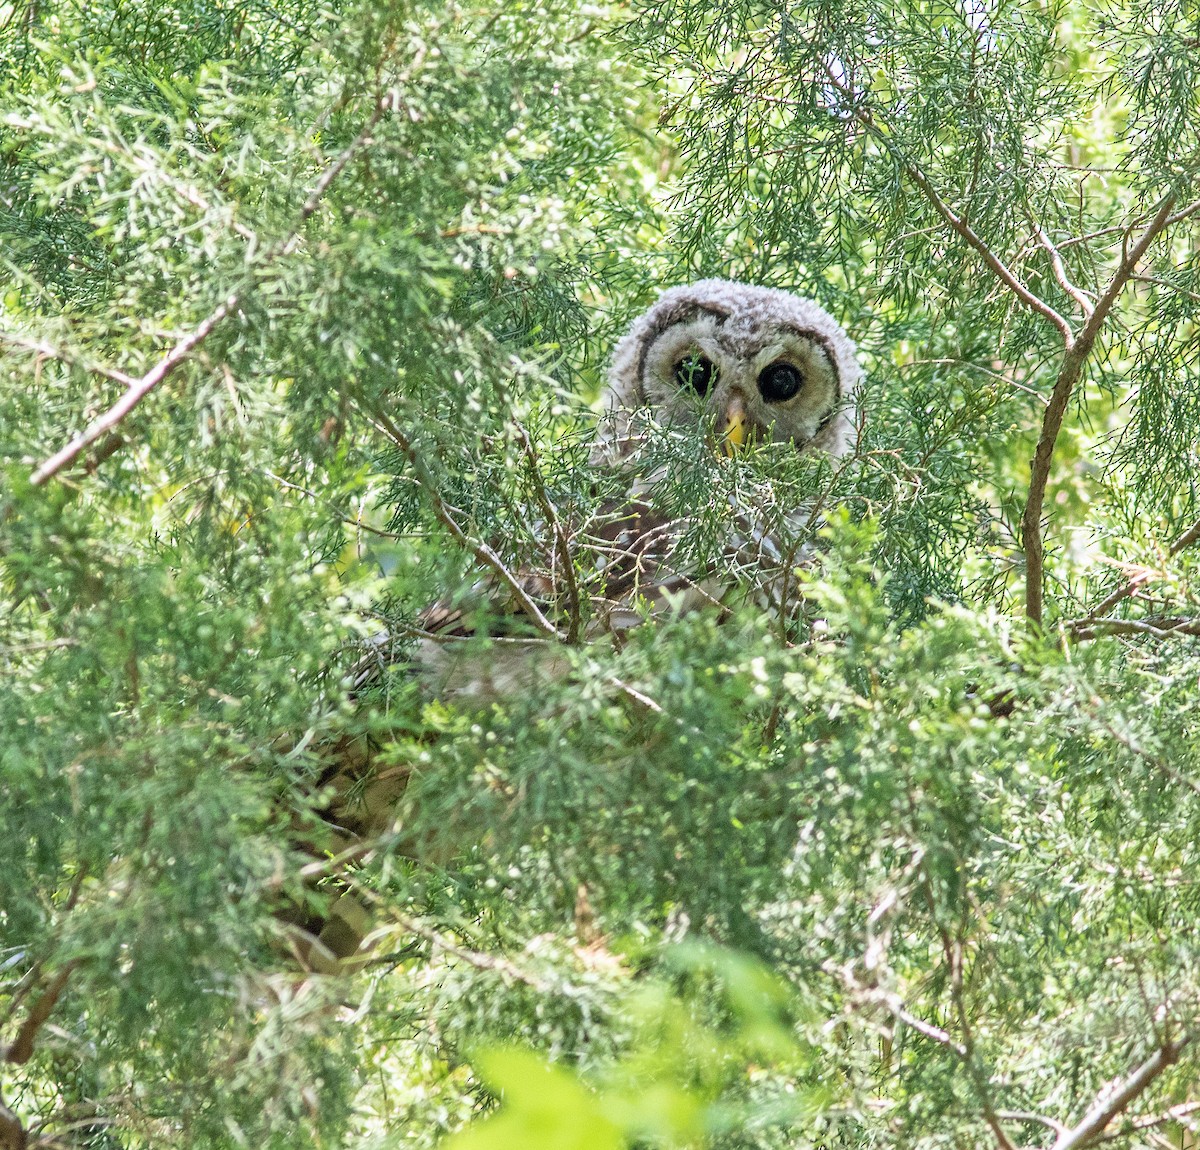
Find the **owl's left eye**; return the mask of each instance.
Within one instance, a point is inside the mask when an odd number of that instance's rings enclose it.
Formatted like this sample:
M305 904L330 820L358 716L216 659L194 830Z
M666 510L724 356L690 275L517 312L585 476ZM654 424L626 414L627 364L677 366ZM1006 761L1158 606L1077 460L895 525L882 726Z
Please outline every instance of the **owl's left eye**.
M701 396L706 395L716 375L716 368L710 360L698 352L689 354L676 363L674 370L674 378L680 386L694 391Z
M767 366L758 376L758 386L763 399L769 403L782 402L792 398L798 393L804 382L801 372L794 365L784 362L777 362Z

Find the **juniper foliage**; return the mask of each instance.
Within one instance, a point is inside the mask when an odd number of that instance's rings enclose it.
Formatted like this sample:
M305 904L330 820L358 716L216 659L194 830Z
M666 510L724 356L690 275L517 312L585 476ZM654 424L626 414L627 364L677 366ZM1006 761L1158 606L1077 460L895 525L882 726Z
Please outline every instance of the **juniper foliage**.
M1193 1143L1199 989L1194 870L1199 817L1197 601L1197 37L1193 4L677 0L629 7L536 1L18 3L0 7L0 373L0 659L0 797L0 1146L532 1146L1139 1146ZM858 454L837 468L767 448L719 462L687 435L651 434L662 504L690 516L682 551L748 590L728 620L702 613L647 622L623 643L583 642L597 567L578 525L625 482L588 464L605 359L621 329L664 285L711 273L782 286L819 299L857 339L867 367ZM482 708L424 696L401 667L356 699L346 676L384 626L402 637L425 606L523 565L557 576L545 620L566 665L542 690ZM722 545L729 501L754 504L778 531L800 501L818 504L785 612L757 611L754 567L730 562ZM349 894L370 916L364 962L313 971L303 931ZM346 850L329 812L396 777L407 782L369 838ZM366 746L371 766L346 782L329 764Z

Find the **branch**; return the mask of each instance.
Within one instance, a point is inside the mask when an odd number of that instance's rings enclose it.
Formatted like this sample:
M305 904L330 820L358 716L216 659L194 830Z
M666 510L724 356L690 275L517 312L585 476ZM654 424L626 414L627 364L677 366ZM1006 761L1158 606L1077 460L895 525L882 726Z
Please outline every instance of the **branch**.
M556 508L550 499L541 474L537 453L528 432L518 424L517 428L522 445L528 459L536 497L552 531L555 542L554 550L566 581L570 614L567 642L574 643L578 640L579 632L582 622L582 609L580 591L567 535Z
M863 106L853 87L824 60L822 66L830 83L853 107L853 116L897 161L942 219L978 253L991 271L1031 310L1049 320L1060 333L1066 345L1071 346L1073 331L1069 322L1050 305L1031 291L974 230L964 216L956 214L942 198L920 167L899 149L894 142L875 120L870 110Z
M27 1145L27 1134L17 1116L0 1100L0 1146L7 1150L24 1150Z
M371 410L359 397L360 402L374 426L381 430L399 449L416 472L418 480L430 501L435 516L450 532L457 541L501 579L521 608L539 630L550 637L559 638L559 632L552 622L547 618L500 556L486 544L473 538L459 525L453 510L440 494L423 460L408 437L385 413Z
M31 485L40 486L70 464L90 445L117 427L136 406L201 345L211 332L239 303L239 294L235 292L229 295L196 329L183 339L151 370L131 383L122 398L97 419L83 432L39 466L30 478Z
M1145 634L1158 639L1164 639L1176 636L1200 634L1200 619L1190 618L1153 618L1140 620L1079 619L1068 621L1064 626L1071 632L1076 640L1086 640L1096 638L1098 634L1118 635L1125 634Z
M3 1057L6 1062L19 1065L26 1063L33 1054L35 1038L38 1032L50 1016L74 968L79 964L76 960L66 964L34 1004L20 1029L14 1042L4 1050Z
M1060 1122L1055 1119L1034 1112L1001 1110L996 1112L996 1117L1006 1121L1034 1123L1047 1127L1060 1136L1066 1131L1066 1127Z
M1068 628L1083 631L1109 613L1117 604L1134 594L1150 577L1150 572L1140 571L1123 586L1114 591L1091 610L1086 617L1068 624ZM1197 520L1172 543L1168 551L1168 557L1173 557L1200 539L1200 520Z
M1085 320L1092 315L1093 304L1086 294L1071 282L1067 275L1063 261L1060 253L1040 224L1035 222L1035 233L1039 242L1048 253L1056 280L1066 293L1073 298L1080 308Z
M923 172L912 162L901 156L901 160L909 177L923 193L937 212L981 257L990 270L1031 310L1049 320L1062 336L1065 346L1070 347L1074 339L1073 329L1068 321L1050 305L1035 294L1013 273L974 230L965 218L956 214L942 199Z
M1108 286L1100 297L1078 336L1073 339L1068 335L1062 365L1043 418L1041 431L1031 466L1031 481L1022 520L1022 545L1025 553L1026 575L1026 616L1030 623L1040 627L1043 616L1043 585L1044 555L1041 520L1047 486L1057 440L1072 393L1101 328L1124 287L1152 242L1167 226L1175 199L1173 191L1162 198L1153 218L1136 244L1125 253Z
M167 378L201 346L215 328L237 308L246 289L239 286L190 333L177 343L173 349L150 370L139 378L130 380L124 395L86 429L37 468L29 479L33 486L40 486L74 461L86 448L118 426L140 402ZM370 142L371 133L393 102L390 93L377 100L373 113L355 140L325 169L302 205L296 222L287 238L274 246L264 255L263 266L292 253L300 242L300 229L316 210L329 186L361 148ZM249 278L257 267L246 273Z
M1104 1088L1078 1124L1063 1131L1054 1144L1052 1150L1075 1150L1092 1144L1100 1139L1109 1123L1124 1111L1156 1078L1177 1061L1182 1051L1190 1043L1190 1037L1186 1036L1177 1042L1165 1042L1140 1066L1123 1081L1114 1081Z

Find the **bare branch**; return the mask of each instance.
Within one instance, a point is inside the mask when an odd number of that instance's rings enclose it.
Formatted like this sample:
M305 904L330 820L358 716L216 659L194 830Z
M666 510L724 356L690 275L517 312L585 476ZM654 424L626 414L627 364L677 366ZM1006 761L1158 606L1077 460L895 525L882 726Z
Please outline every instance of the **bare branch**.
M0 1146L5 1150L25 1150L27 1143L27 1134L19 1119L7 1106L0 1102Z
M1173 192L1163 197L1153 218L1136 243L1125 251L1122 260L1077 337L1072 340L1068 337L1060 371L1043 418L1041 431L1031 466L1031 479L1022 521L1022 545L1025 553L1026 579L1025 610L1029 622L1040 627L1043 616L1043 585L1044 557L1041 520L1047 486L1057 440L1073 390L1081 375L1084 364L1105 321L1124 287L1152 242L1166 228L1175 199Z
M1069 621L1064 625L1077 641L1095 638L1099 635L1144 634L1160 639L1164 639L1179 636L1200 634L1200 619L1188 618L1169 618L1154 617L1140 620L1078 619Z
M1049 256L1053 272L1058 283L1075 301L1086 319L1092 314L1093 304L1086 294L1071 282L1068 276L1060 253L1040 224L1035 223L1035 233L1038 240Z
M360 398L359 401L371 422L397 446L413 468L438 520L447 528L455 539L501 579L523 611L537 628L550 637L560 637L557 629L541 610L500 556L488 545L472 537L458 522L454 511L441 495L424 461L408 436L384 413L370 409Z
M29 479L33 486L40 486L74 461L85 449L118 426L134 408L200 346L216 326L233 311L239 301L239 293L233 293L183 339L152 369L130 384L122 398L97 419L83 432L39 466Z
M69 353L45 341L32 339L13 332L0 330L0 341L33 353L40 357L74 365L87 372L103 376L127 387L131 386L136 382L133 378L122 372Z
M550 499L541 474L537 453L530 437L523 426L517 425L518 434L528 459L536 497L554 537L556 559L566 582L570 619L567 638L568 643L577 642L582 622L582 603L573 560L566 532L556 508Z
M32 1056L37 1033L48 1019L78 961L70 961L62 968L32 1006L15 1039L3 1052L4 1061L14 1064L24 1064Z
M461 945L445 934L418 920L402 914L393 914L394 923L407 935L416 935L425 939L438 949L480 970L496 973L507 979L527 985L541 993L550 989L545 981L519 967L506 958L470 949ZM391 929L390 927L373 933L373 938Z
M1079 633L1076 637L1090 637L1083 634L1118 604L1135 593L1150 577L1150 572L1140 571L1122 586L1113 592L1093 608L1085 618L1067 623L1068 628ZM1197 520L1177 538L1169 547L1168 556L1173 557L1200 539L1200 520Z
M1177 1061L1182 1051L1190 1043L1190 1037L1186 1036L1176 1042L1166 1041L1145 1061L1124 1080L1115 1080L1103 1089L1080 1121L1074 1126L1063 1131L1053 1145L1053 1150L1078 1150L1099 1141L1110 1122L1124 1111L1152 1082Z
M1062 336L1065 346L1070 347L1074 339L1073 329L1068 321L1050 305L1035 294L1012 272L963 217L955 213L945 202L922 171L914 164L902 158L907 174L942 218L978 253L989 268L1029 309L1049 320Z

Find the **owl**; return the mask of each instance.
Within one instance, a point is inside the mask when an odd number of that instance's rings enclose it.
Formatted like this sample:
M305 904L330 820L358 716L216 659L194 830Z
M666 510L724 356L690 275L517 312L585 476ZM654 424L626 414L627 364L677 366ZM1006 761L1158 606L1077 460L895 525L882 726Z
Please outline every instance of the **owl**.
M637 470L637 456L650 428L702 431L687 440L706 444L704 450L728 456L759 443L793 444L797 451L840 458L854 447L853 402L861 373L854 345L836 321L817 304L784 291L710 278L665 291L619 342L613 355L601 424L590 459L596 468L619 468L630 477L624 498L600 507L587 523L567 527L591 608L584 637L617 636L667 607L678 612L727 604L730 592L719 573L689 569L676 550L689 518L661 506L662 469ZM522 637L520 600L489 575L452 606L439 604L425 612L407 659L434 696L491 700L566 672L564 655L543 640ZM790 557L755 520L753 507L727 508L727 569L749 570L766 562L785 566ZM546 606L548 616L561 596L553 571L514 571L527 604ZM394 658L387 640L369 653L356 682L360 688ZM489 628L494 640L486 649L469 642L480 607L500 625Z
M559 539L566 541L571 563L590 603L583 639L620 642L622 634L664 610L729 609L728 563L720 571L692 569L677 545L689 526L688 516L660 499L667 476L655 465L639 467L641 447L658 432L683 431L680 441L721 458L758 444L791 444L799 452L841 457L854 448L853 402L861 373L853 344L833 318L819 306L789 292L713 279L666 290L616 346L591 464L629 479L624 497L601 506L584 523L554 526ZM383 635L370 644L353 675L353 692L360 697L390 672L416 677L427 696L467 705L527 693L572 671L564 644L545 637L531 638L524 618L530 604L550 620L561 600L562 554L557 571L547 565L483 574L467 596L428 607L410 636ZM346 851L380 833L407 782L407 767L374 763L372 749L360 741L337 746L323 781L337 796L325 813ZM368 917L359 903L347 894L313 930L314 942L304 961L317 969L330 969L360 947ZM725 549L757 574L762 565L787 568L796 557L756 521L753 507L725 507ZM473 633L481 615L489 620L486 640ZM760 580L758 590L770 593L770 580Z

